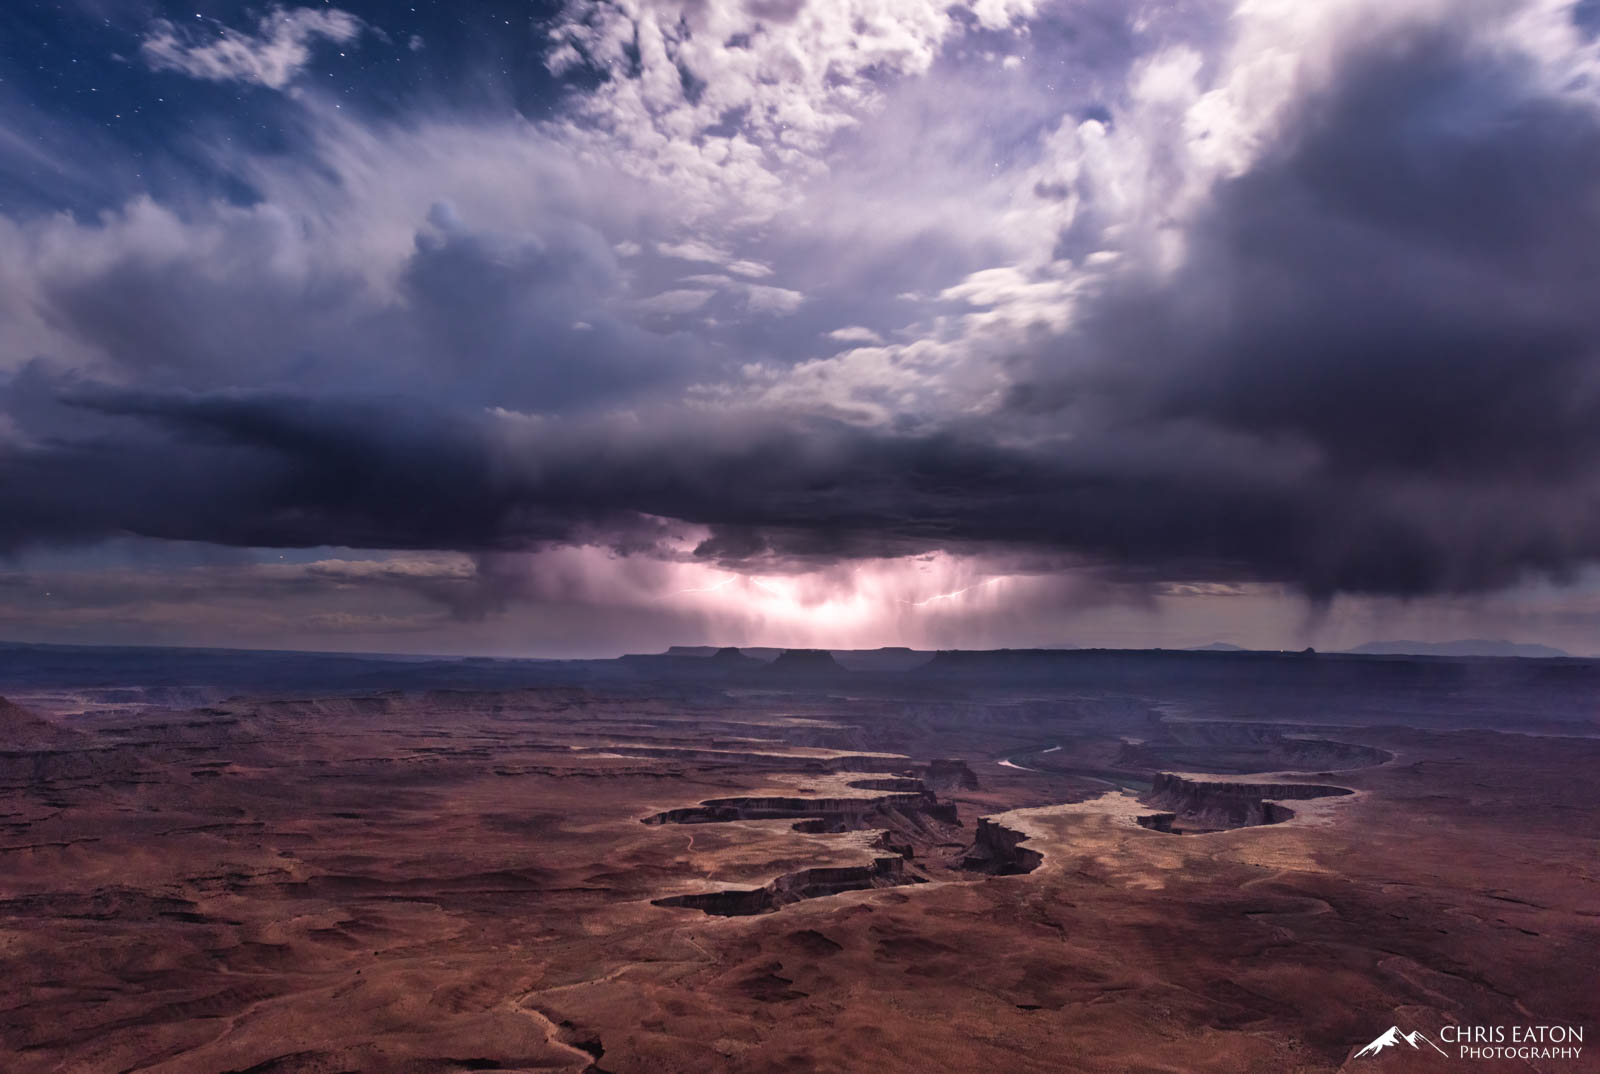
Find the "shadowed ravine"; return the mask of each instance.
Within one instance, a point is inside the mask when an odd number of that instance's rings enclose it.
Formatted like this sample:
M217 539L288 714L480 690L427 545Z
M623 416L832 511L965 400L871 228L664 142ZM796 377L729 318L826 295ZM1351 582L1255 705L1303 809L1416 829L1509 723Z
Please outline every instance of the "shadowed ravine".
M941 800L928 784L951 790L977 787L976 776L960 761L940 760L848 781L850 789L887 792L877 796L806 797L777 795L711 799L641 818L645 824L711 824L750 820L793 820L792 830L813 835L878 829L875 846L893 853L864 864L813 868L783 874L764 885L665 896L651 900L655 906L691 908L722 917L768 913L795 902L852 891L920 884L933 879L974 881L982 877L1029 874L1043 864L1043 853L1025 845L1028 836L989 817L980 817L970 840L952 841L962 827L955 802ZM1200 835L1284 823L1297 814L1282 802L1349 796L1353 790L1335 785L1249 779L1197 779L1166 771L1136 773L1151 780L1138 802L1159 811L1133 817L1138 826L1168 835ZM1394 755L1376 747L1286 734L1283 729L1242 723L1163 721L1161 734L1150 743L1125 751L1129 758L1206 759L1235 767L1242 775L1279 762L1278 773L1291 777L1299 766L1365 768L1389 763ZM886 767L876 758L840 758L829 765L835 772ZM1058 745L1028 756L1042 760L1061 751ZM1124 785L1133 771L1107 771Z
M792 830L809 834L835 834L850 831L879 831L874 845L890 853L863 864L809 868L781 875L764 885L666 896L651 900L657 906L693 908L717 916L743 916L770 912L794 902L858 890L920 884L934 878L951 879L967 874L1010 875L1029 872L1043 860L1039 853L1019 847L1025 836L984 818L970 840L959 837L963 826L954 802L942 801L918 778L887 776L849 781L851 789L885 791L884 795L839 797L758 796L705 800L697 806L673 809L642 818L644 824L710 824L752 820L793 820ZM964 765L939 762L926 767L933 777L957 786L976 782Z
M1246 827L1281 823L1295 817L1294 810L1277 803L1282 800L1302 800L1349 795L1355 792L1347 788L1325 785L1290 783L1263 783L1191 780L1171 773L1161 773L1155 778L1151 791L1139 800L1144 804L1161 808L1163 812L1138 817L1137 822L1143 827L1170 834L1203 834Z
M794 819L793 830L813 834L879 829L876 845L893 853L863 864L812 868L784 874L764 885L665 896L651 900L655 906L693 908L716 916L744 916L771 912L791 903L852 891L920 884L933 879L967 879L1028 874L1043 864L1043 853L1025 845L1028 836L987 817L979 819L971 841L954 857L928 851L951 845L947 837L961 826L955 803L941 801L918 780L898 776L851 781L851 788L891 791L879 797L818 797L766 796L704 800L699 806L668 810L642 819L645 824L710 824L749 820ZM1278 802L1351 795L1351 789L1329 785L1282 782L1197 781L1166 772L1158 773L1141 803L1163 811L1134 818L1141 827L1168 834L1202 834L1285 822L1296 814Z

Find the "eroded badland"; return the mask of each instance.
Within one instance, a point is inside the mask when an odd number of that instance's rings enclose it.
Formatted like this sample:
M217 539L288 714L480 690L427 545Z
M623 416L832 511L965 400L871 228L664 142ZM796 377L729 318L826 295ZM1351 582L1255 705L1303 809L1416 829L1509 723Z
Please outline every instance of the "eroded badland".
M1582 662L1357 660L1273 654L946 654L918 666L799 657L767 664L733 654L542 666L519 684L502 668L450 670L445 690L415 665L373 663L295 677L293 662L232 684L225 668L121 667L96 679L80 666L8 673L0 779L0 1070L178 1074L502 1070L598 1072L1291 1071L1459 1069L1466 1062L1405 1048L1356 1061L1352 1051L1385 1029L1534 1023L1600 1026L1600 782L1599 667ZM1469 1070L1600 1070L1587 1056L1575 1062L1472 1061Z

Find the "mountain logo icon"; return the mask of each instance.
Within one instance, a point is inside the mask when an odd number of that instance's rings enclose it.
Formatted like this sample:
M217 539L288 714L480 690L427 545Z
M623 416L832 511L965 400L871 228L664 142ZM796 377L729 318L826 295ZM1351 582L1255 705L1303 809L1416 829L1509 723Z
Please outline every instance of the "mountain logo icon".
M1408 1033L1401 1032L1397 1026L1392 1026L1376 1038L1356 1052L1354 1058L1371 1057L1388 1048L1394 1047L1403 1042L1415 1050L1421 1050L1421 1044L1426 1044L1442 1055L1448 1057L1448 1053L1419 1031Z

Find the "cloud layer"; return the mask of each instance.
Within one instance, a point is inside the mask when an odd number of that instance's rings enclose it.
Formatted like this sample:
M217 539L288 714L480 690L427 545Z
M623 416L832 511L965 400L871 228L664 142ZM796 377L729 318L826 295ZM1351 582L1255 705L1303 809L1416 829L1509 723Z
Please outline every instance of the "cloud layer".
M1113 585L1270 584L1313 596L1472 593L1576 574L1600 555L1600 313L1592 295L1600 254L1600 52L1582 6L1538 0L1173 3L1140 14L1107 2L867 0L842 4L582 1L539 25L527 44L564 88L544 117L424 102L383 117L352 114L306 76L318 43L405 33L335 9L279 9L243 26L150 24L139 57L158 71L277 90L292 139L277 152L206 140L207 178L162 195L136 188L99 216L17 211L0 220L0 548L15 552L132 536L255 548L340 546L481 557L564 546L775 577L930 554L1088 573Z

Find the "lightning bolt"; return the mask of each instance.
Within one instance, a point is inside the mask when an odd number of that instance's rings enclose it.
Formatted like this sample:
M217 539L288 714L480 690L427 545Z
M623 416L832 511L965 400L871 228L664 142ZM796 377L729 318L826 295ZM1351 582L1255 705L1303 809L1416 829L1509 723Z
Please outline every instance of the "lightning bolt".
M739 576L732 575L727 578L719 582L708 586L690 587L679 589L675 593L693 593L710 592L718 590L738 580Z
M916 607L925 606L934 602L953 599L974 590L986 587L1004 580L1004 576L992 578L948 593L938 594L919 601L900 600L901 603Z
M736 582L743 581L773 596L786 599L786 594L757 579L738 575L732 575L722 580L708 586L687 587L676 590L674 594L714 592Z

